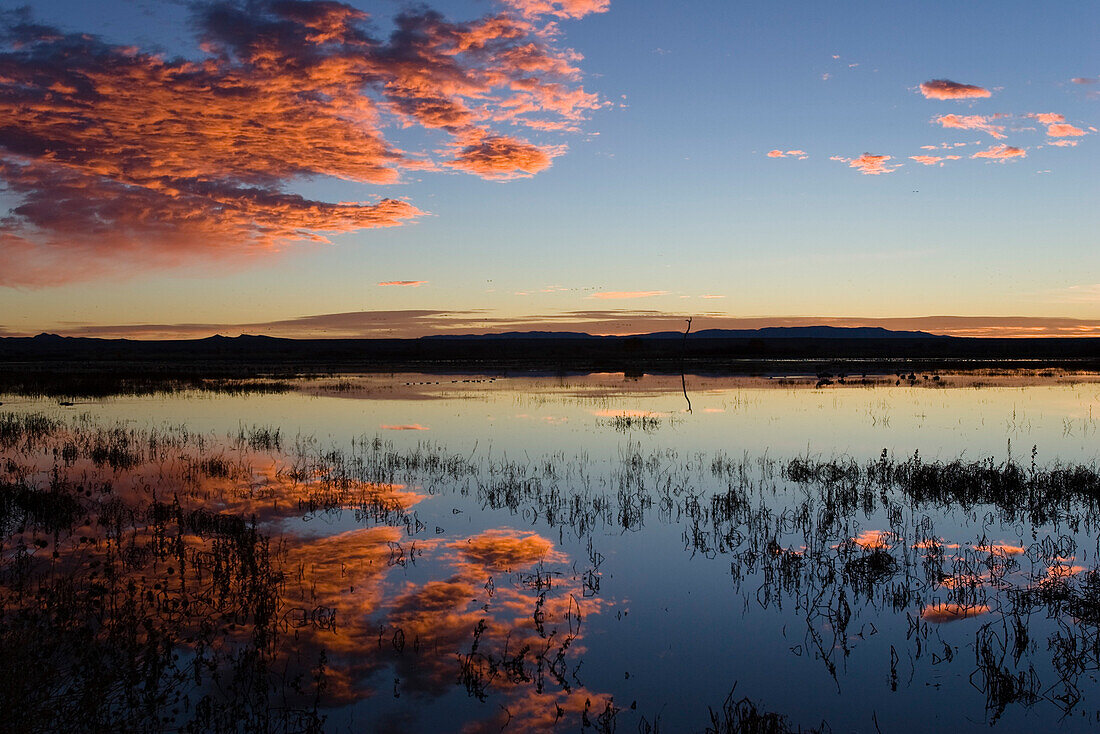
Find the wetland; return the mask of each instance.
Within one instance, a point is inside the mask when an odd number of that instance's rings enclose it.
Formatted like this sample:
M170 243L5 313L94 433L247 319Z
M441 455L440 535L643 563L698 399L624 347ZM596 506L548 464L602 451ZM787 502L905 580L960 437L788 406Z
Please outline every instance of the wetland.
M4 661L0 706L12 731L769 731L1085 731L1100 719L1096 678L1100 663L1100 442L1100 382L1094 374L1049 371L831 376L796 374L749 377L390 373L195 382L140 390L11 391L0 397L0 632Z

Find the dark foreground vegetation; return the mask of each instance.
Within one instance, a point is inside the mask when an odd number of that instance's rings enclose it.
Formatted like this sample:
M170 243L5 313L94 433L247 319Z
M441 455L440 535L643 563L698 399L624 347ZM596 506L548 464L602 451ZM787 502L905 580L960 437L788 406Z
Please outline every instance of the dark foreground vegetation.
M194 434L183 428L141 428L0 412L0 703L5 731L322 731L341 707L366 706L358 729L394 730L393 710L415 693L414 708L454 690L483 705L469 731L669 731L666 702L620 700L581 681L584 627L600 612L601 537L642 531L649 522L681 528L685 554L729 562L729 578L757 615L793 607L806 625L791 653L823 668L841 689L849 656L859 645L877 645L894 691L950 664L983 696L986 722L994 725L1011 707L1036 708L1043 722L1081 711L1096 693L1095 674L1100 668L1100 571L1078 561L1100 518L1100 475L1094 466L982 461L930 462L914 457L768 459L622 449L608 473L594 472L588 458L457 455L427 443L403 450L369 436L343 451L266 427L244 427L229 437ZM708 711L674 713L716 733L798 731L797 725L763 704L734 694ZM447 515L424 516L417 505L432 494L514 517L523 531L501 529L454 537L442 526ZM354 517L356 529L330 536L298 535L285 520ZM441 570L427 583L388 585L391 570L436 562ZM902 619L909 632L884 640L869 629ZM1017 546L997 537L1005 528L1023 527L1029 540ZM970 536L940 535L937 518L963 524ZM966 640L952 639L947 622L971 620ZM588 549L573 559L562 554L566 546Z

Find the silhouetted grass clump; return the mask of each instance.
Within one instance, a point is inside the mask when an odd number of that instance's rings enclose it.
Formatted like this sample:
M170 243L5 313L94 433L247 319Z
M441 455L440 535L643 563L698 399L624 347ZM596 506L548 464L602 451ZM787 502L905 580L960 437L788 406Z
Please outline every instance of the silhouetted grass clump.
M633 430L638 430L644 432L651 432L657 430L661 425L661 418L654 416L650 416L616 415L606 421L607 425L617 432L622 433L627 433Z
M125 395L146 396L191 390L224 394L271 394L288 392L296 388L290 380L298 376L293 372L277 376L259 375L257 370L244 367L226 368L198 367L189 370L179 366L159 366L155 364L127 363L105 366L67 363L42 365L0 365L0 393L38 398L77 399L94 399Z
M762 711L748 698L734 699L732 690L719 711L709 709L710 722L705 730L706 734L814 734L831 731L824 723L818 728L805 729L792 725L787 717L775 712Z
M1084 465L1039 467L1033 458L1029 467L1009 459L1000 463L991 458L967 462L961 460L926 462L916 453L903 461L891 457L884 451L879 460L860 465L849 457L817 461L799 457L788 461L782 470L786 479L799 484L819 484L844 491L897 489L914 502L934 505L971 507L991 504L1014 518L1024 517L1041 524L1055 517L1073 501L1100 502L1100 473L1095 466Z

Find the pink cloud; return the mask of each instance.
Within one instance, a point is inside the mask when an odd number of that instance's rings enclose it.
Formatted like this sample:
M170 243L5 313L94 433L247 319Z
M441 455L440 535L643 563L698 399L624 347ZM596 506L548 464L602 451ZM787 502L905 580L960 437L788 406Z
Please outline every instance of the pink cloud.
M1048 136L1055 137L1074 137L1088 135L1085 131L1070 124L1066 123L1056 123L1048 126L1047 131Z
M1075 140L1071 140L1059 139L1060 140L1049 141L1047 144L1060 147L1074 147L1078 145L1079 141Z
M430 428L419 424L399 424L395 425L387 424L383 424L379 427L383 430L402 431L425 431L430 430Z
M943 166L943 161L952 160L957 160L961 159L961 156L955 155L940 156L920 155L915 156L910 156L910 159L927 166L938 165Z
M589 298L604 300L613 300L630 299L645 298L664 295L668 295L668 291L632 291L630 292L604 292L593 294Z
M986 98L991 97L991 91L975 85L963 84L944 79L935 79L920 84L920 90L925 98L946 100L947 99Z
M1009 159L1019 157L1026 157L1026 151L1017 147L1002 144L993 146L986 150L977 152L970 157L974 159L980 158L1003 161Z
M875 175L886 174L894 172L902 164L887 164L893 157L882 155L874 155L869 153L865 153L854 159L845 158L840 156L831 156L830 160L848 163L849 167L854 168L864 175Z
M1096 78L1076 77L1071 79L1073 83L1081 85L1089 85L1093 84L1100 83L1100 79Z
M1047 135L1051 137L1074 137L1087 135L1088 133L1081 129L1065 122L1064 115L1056 113L1033 113L1026 116L1036 119L1041 123L1047 125Z
M992 124L989 118L979 115L962 115L949 114L937 117L934 121L940 123L944 128L969 129L983 131L998 139L1006 138L1003 133L1004 127Z
M390 286L413 287L418 287L429 283L425 280L417 280L413 281L405 280L399 280L395 281L389 281L379 282L377 286Z

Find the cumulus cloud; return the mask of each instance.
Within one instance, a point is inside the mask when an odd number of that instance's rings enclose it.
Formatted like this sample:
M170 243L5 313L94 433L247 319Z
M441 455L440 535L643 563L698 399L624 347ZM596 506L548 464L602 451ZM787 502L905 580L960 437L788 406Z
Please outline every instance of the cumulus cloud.
M993 146L986 150L974 153L970 158L975 159L979 158L1002 161L1018 157L1026 157L1026 151L1018 147L1002 144Z
M447 162L446 165L479 175L484 178L503 180L532 175L550 166L552 157L563 152L560 148L556 149L541 148L525 142L506 137L494 136L484 138L462 148L453 160Z
M570 130L603 103L580 86L579 54L556 45L555 19L606 10L606 1L510 2L510 10L466 22L452 22L423 6L397 15L389 38L375 39L367 14L341 2L296 0L218 1L194 5L198 45L194 58L172 58L36 24L27 11L0 13L0 186L18 199L10 216L0 220L0 285L42 285L275 251L294 241L326 241L331 234L402 224L423 214L414 204L391 197L333 204L288 193L295 182L323 176L379 186L398 182L404 170L455 170L495 180L528 176L545 169L564 147L534 143L497 129ZM411 153L394 144L382 130L416 125L444 138L441 150Z
M944 79L934 79L920 84L920 90L925 98L946 100L947 99L986 98L991 96L991 92L987 89L975 85L963 84Z
M991 118L979 115L964 115L948 114L935 118L935 122L941 124L944 128L948 128L984 131L996 139L1005 139L1003 126L992 124Z
M857 158L853 159L837 156L831 156L830 160L844 162L864 175L878 175L892 173L902 164L887 164L893 157L884 155L877 155L865 153Z

